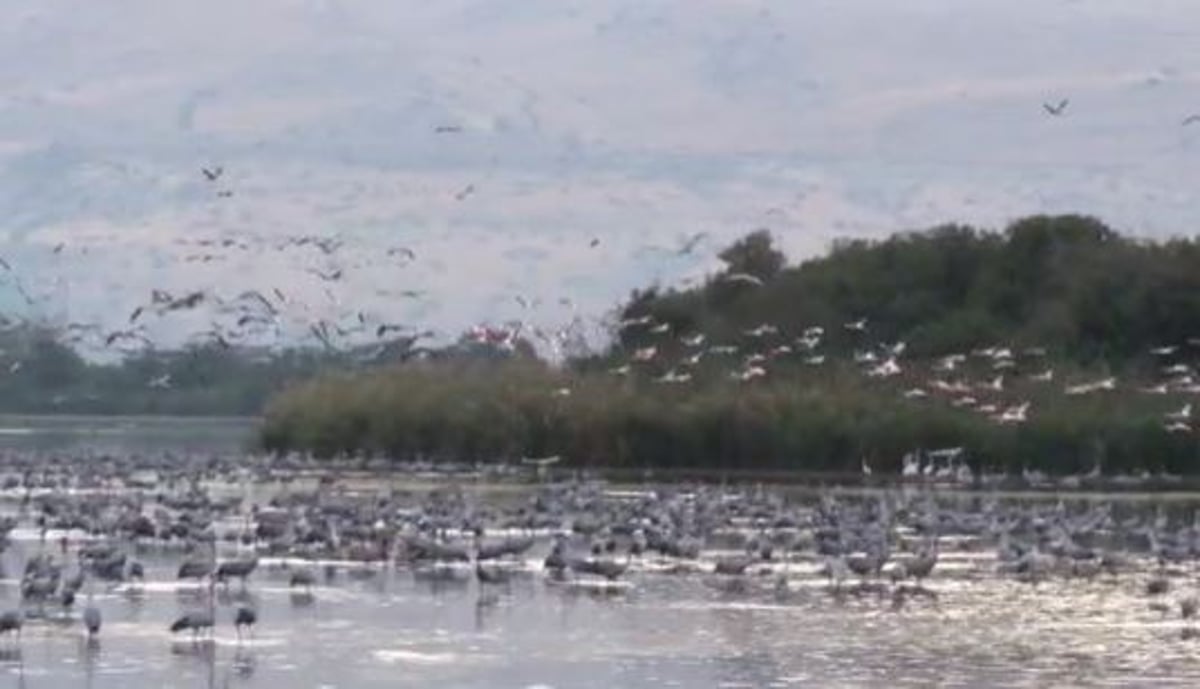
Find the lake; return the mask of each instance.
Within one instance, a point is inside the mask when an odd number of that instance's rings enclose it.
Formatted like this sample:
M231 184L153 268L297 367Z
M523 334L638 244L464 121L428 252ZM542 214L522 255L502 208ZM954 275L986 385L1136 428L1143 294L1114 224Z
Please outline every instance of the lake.
M110 416L40 416L0 415L0 449L36 451L114 453L179 452L236 452L244 450L253 442L257 419L240 417L132 417Z
M619 584L552 581L540 565L550 546L548 537L513 567L509 583L484 587L471 576L431 578L411 569L371 565L323 567L311 593L288 585L293 562L265 556L247 585L217 586L212 602L218 627L210 641L169 634L167 627L179 614L207 606L206 586L176 581L179 553L156 547L122 546L147 568L145 584L94 584L90 592L105 621L98 640L86 641L75 611L48 602L44 619L28 620L21 638L0 639L0 686L32 688L94 688L241 687L252 689L427 687L595 688L1180 686L1200 686L1200 648L1176 609L1178 599L1197 594L1191 562L1173 568L1170 593L1152 600L1145 590L1158 568L1138 558L1119 576L1049 577L1035 585L997 574L995 551L970 538L946 540L936 571L923 585L937 595L897 605L888 594L834 595L814 552L797 553L762 565L763 573L730 579L709 573L716 558L730 554L730 546L709 542L692 572L656 557L639 557ZM251 435L251 420L104 419L88 418L37 419L5 417L0 441L5 447L42 452L237 452ZM57 551L59 531L42 534L27 520L15 529L1 563L0 610L17 608L22 565L33 554ZM1151 496L1065 497L1064 511L1110 502L1121 517L1157 509ZM468 481L469 499L483 506L535 490L519 484L500 492ZM904 498L914 505L937 499L964 512L980 508L981 499L919 491ZM261 498L287 488L230 479L216 487ZM242 640L231 623L238 605L256 608L260 624ZM1170 506L1172 519L1188 520L1196 504L1176 495ZM1022 504L1052 508L1061 496L1023 497ZM9 514L20 514L20 493L8 493L2 504ZM813 505L817 495L791 492L779 498ZM389 490L424 490L401 479L387 482ZM612 500L659 486L625 486ZM226 542L223 559L246 550Z

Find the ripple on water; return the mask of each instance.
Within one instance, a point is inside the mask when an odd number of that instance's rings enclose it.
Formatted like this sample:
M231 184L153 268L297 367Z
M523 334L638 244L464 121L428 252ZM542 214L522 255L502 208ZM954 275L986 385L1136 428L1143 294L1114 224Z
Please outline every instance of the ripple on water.
M450 652L426 652L409 649L377 649L371 653L375 659L385 664L411 664L432 666L441 665L460 665L471 658L462 654Z

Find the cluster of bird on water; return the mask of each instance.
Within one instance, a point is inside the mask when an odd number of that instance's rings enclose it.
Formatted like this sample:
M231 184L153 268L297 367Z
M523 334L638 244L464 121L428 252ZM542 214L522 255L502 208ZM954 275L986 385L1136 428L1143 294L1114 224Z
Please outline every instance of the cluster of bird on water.
M334 582L339 567L356 577L375 577L394 570L435 585L478 584L480 610L499 604L509 581L544 571L547 585L618 596L632 587L631 577L695 577L725 595L770 595L784 601L809 596L825 580L834 599L880 600L897 612L918 601L939 601L939 591L929 586L946 552L994 553L994 574L1036 584L1052 577L1084 579L1140 577L1153 609L1168 613L1167 595L1182 566L1200 559L1200 511L1188 516L1128 509L1107 501L1023 501L985 492L966 495L897 488L864 493L770 489L761 486L657 485L623 492L597 480L535 483L493 497L470 489L472 479L445 477L420 487L369 474L327 469L298 457L134 456L65 457L23 453L0 454L1 498L17 507L0 531L34 528L37 549L26 559L20 583L21 608L0 614L0 633L19 633L27 620L74 610L80 591L87 595L80 619L89 636L100 633L101 616L91 597L96 586L144 587L148 570L137 557L175 553L181 558L173 578L199 590L201 604L166 625L172 633L210 634L217 623L214 599L237 581L244 589L258 572L284 570L295 603L313 603L315 584ZM232 618L239 635L259 621L255 605L239 605ZM1176 603L1183 619L1196 616L1197 599L1183 595ZM258 503L248 499L250 485L270 489Z

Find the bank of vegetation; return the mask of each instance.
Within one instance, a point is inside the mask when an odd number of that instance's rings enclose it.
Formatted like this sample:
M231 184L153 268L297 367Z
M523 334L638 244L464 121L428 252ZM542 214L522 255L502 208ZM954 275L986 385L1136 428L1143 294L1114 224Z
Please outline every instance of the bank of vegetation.
M168 351L145 350L113 362L89 361L64 341L61 333L49 327L28 325L0 332L0 413L28 414L183 415L251 416L259 414L270 397L290 385L307 379L326 367L347 367L354 359L311 349L298 349L275 352L255 352L239 348L226 348L213 344Z
M1147 470L1192 474L1200 463L1200 440L1185 405L1200 398L1193 376L1200 357L1200 244L1196 240L1144 241L1121 236L1094 218L1075 216L1024 218L999 231L949 225L875 241L839 241L826 256L789 266L766 232L754 232L720 253L726 267L697 288L638 290L622 308L610 349L556 367L524 354L495 357L449 356L360 373L330 374L292 387L269 404L261 438L267 449L483 462L559 454L570 465L836 471L895 470L908 450L962 446L973 465L998 470L1086 471L1099 464L1108 472Z

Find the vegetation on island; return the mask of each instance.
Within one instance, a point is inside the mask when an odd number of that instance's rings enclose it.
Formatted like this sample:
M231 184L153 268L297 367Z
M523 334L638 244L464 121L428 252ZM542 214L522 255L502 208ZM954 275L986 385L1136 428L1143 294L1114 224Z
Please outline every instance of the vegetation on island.
M0 333L0 413L41 414L248 415L258 415L269 398L290 383L310 377L316 369L340 362L314 350L294 350L271 353L257 353L210 344L169 351L146 350L112 363L89 361L68 345L56 330L42 326L22 326Z
M1191 474L1200 463L1200 441L1188 405L1200 395L1195 378L1200 355L1200 241L1184 239L1156 242L1123 237L1096 219L1078 216L1039 216L1018 220L999 232L955 224L871 240L838 241L827 255L790 266L766 231L753 232L720 253L725 268L691 290L653 287L635 292L621 309L608 350L555 364L536 359L528 348L498 347L491 357L459 353L372 370L329 374L292 386L268 405L260 440L270 450L488 462L557 454L573 466L808 471L898 471L903 455L915 449L961 447L974 468L998 471L1086 472L1099 465L1105 472L1160 471Z

